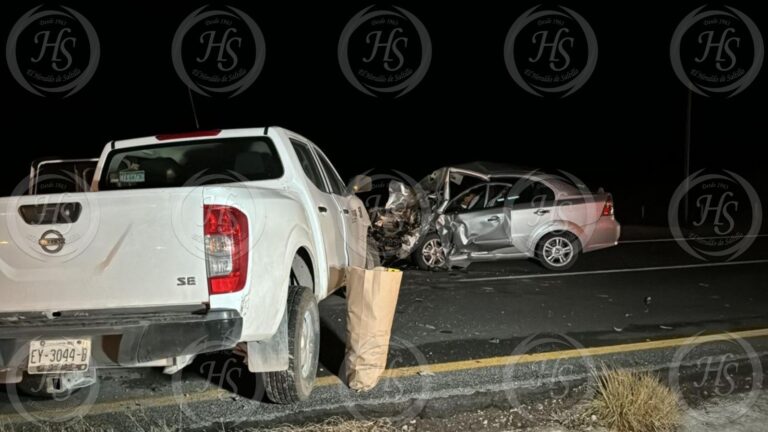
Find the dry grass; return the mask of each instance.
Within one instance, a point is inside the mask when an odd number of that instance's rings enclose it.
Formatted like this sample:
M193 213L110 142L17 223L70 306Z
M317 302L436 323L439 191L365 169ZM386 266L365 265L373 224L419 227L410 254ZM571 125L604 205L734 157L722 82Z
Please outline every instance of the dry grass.
M334 417L328 419L321 423L311 424L300 426L286 425L268 429L270 432L393 432L398 430L388 419L367 420L363 421L359 420L348 420L338 417Z
M595 377L596 383L596 395L589 407L588 411L590 415L595 415L603 425L615 431L622 432L670 432L678 430L681 422L681 413L675 393L669 388L661 383L657 378L649 373L626 370L609 370L603 366L603 371Z

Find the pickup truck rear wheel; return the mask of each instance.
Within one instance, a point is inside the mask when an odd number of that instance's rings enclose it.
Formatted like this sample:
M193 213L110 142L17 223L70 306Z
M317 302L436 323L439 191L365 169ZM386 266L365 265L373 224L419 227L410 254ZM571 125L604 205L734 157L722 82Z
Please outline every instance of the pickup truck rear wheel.
M287 307L288 319L288 333L289 365L287 371L267 372L263 374L267 396L272 402L280 404L291 404L307 399L311 393L316 377L318 366L320 334L319 312L316 299L310 289L302 286L291 286L289 290Z

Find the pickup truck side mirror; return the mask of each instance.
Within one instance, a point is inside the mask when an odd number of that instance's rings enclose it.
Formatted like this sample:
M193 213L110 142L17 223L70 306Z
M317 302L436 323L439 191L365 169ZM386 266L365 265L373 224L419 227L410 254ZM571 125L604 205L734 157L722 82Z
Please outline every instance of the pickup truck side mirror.
M372 189L372 181L371 177L364 175L357 175L349 182L348 189L353 193L370 192Z

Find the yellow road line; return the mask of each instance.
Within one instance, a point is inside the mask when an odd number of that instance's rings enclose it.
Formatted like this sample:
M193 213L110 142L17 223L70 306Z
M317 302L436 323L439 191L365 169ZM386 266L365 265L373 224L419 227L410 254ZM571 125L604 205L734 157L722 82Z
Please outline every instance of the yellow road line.
M214 388L195 393L191 393L187 396L179 396L173 395L150 398L123 400L111 402L101 402L93 404L87 411L87 415L93 415L114 413L118 412L139 411L143 409L168 406L177 406L183 403L203 402L215 400L224 397L231 396L231 393L220 388ZM63 408L59 409L49 409L29 411L27 418L34 419L39 417L43 422L45 418L62 418L69 415L73 410L70 408ZM25 422L29 420L21 414L0 414L0 425L7 423Z
M396 368L385 370L381 378L402 378L414 376L424 373L434 374L506 366L512 364L531 363L551 360L581 357L589 357L658 349L680 347L689 345L731 340L738 338L744 339L762 337L768 337L768 328L731 333L725 333L670 339L588 348L489 358ZM230 396L229 392L219 388L213 388L197 393L192 393L185 397L178 397L174 395L149 398L97 403L93 405L89 411L89 415L177 405L195 402L203 402ZM337 376L324 376L316 380L316 387L326 387L342 384ZM25 421L24 417L18 414L0 415L0 423ZM49 418L55 412L67 413L66 409L44 411Z
M659 340L635 343L579 349L556 351L510 356L505 356L471 360L442 363L429 365L406 367L386 370L381 377L398 378L413 376L422 373L444 373L482 368L506 366L512 364L529 363L559 359L565 359L577 357L589 357L630 352L651 350L713 342L738 338L742 339L768 336L768 329L753 330L733 333L724 333L672 339Z

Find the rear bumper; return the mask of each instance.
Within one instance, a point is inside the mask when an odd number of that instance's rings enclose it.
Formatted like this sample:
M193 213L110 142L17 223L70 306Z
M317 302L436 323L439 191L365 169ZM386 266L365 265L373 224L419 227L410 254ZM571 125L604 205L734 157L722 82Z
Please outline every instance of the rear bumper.
M148 309L138 310L117 310L66 312L60 316L50 318L40 314L0 314L0 371L26 369L30 341L38 339L73 338L92 338L93 367L134 366L174 357L228 349L234 347L240 339L242 328L242 319L236 310L199 311L199 307L194 308L184 307L160 311Z
M601 217L591 229L591 232L587 240L584 245L583 252L589 252L615 246L618 244L621 232L621 224L612 217Z

